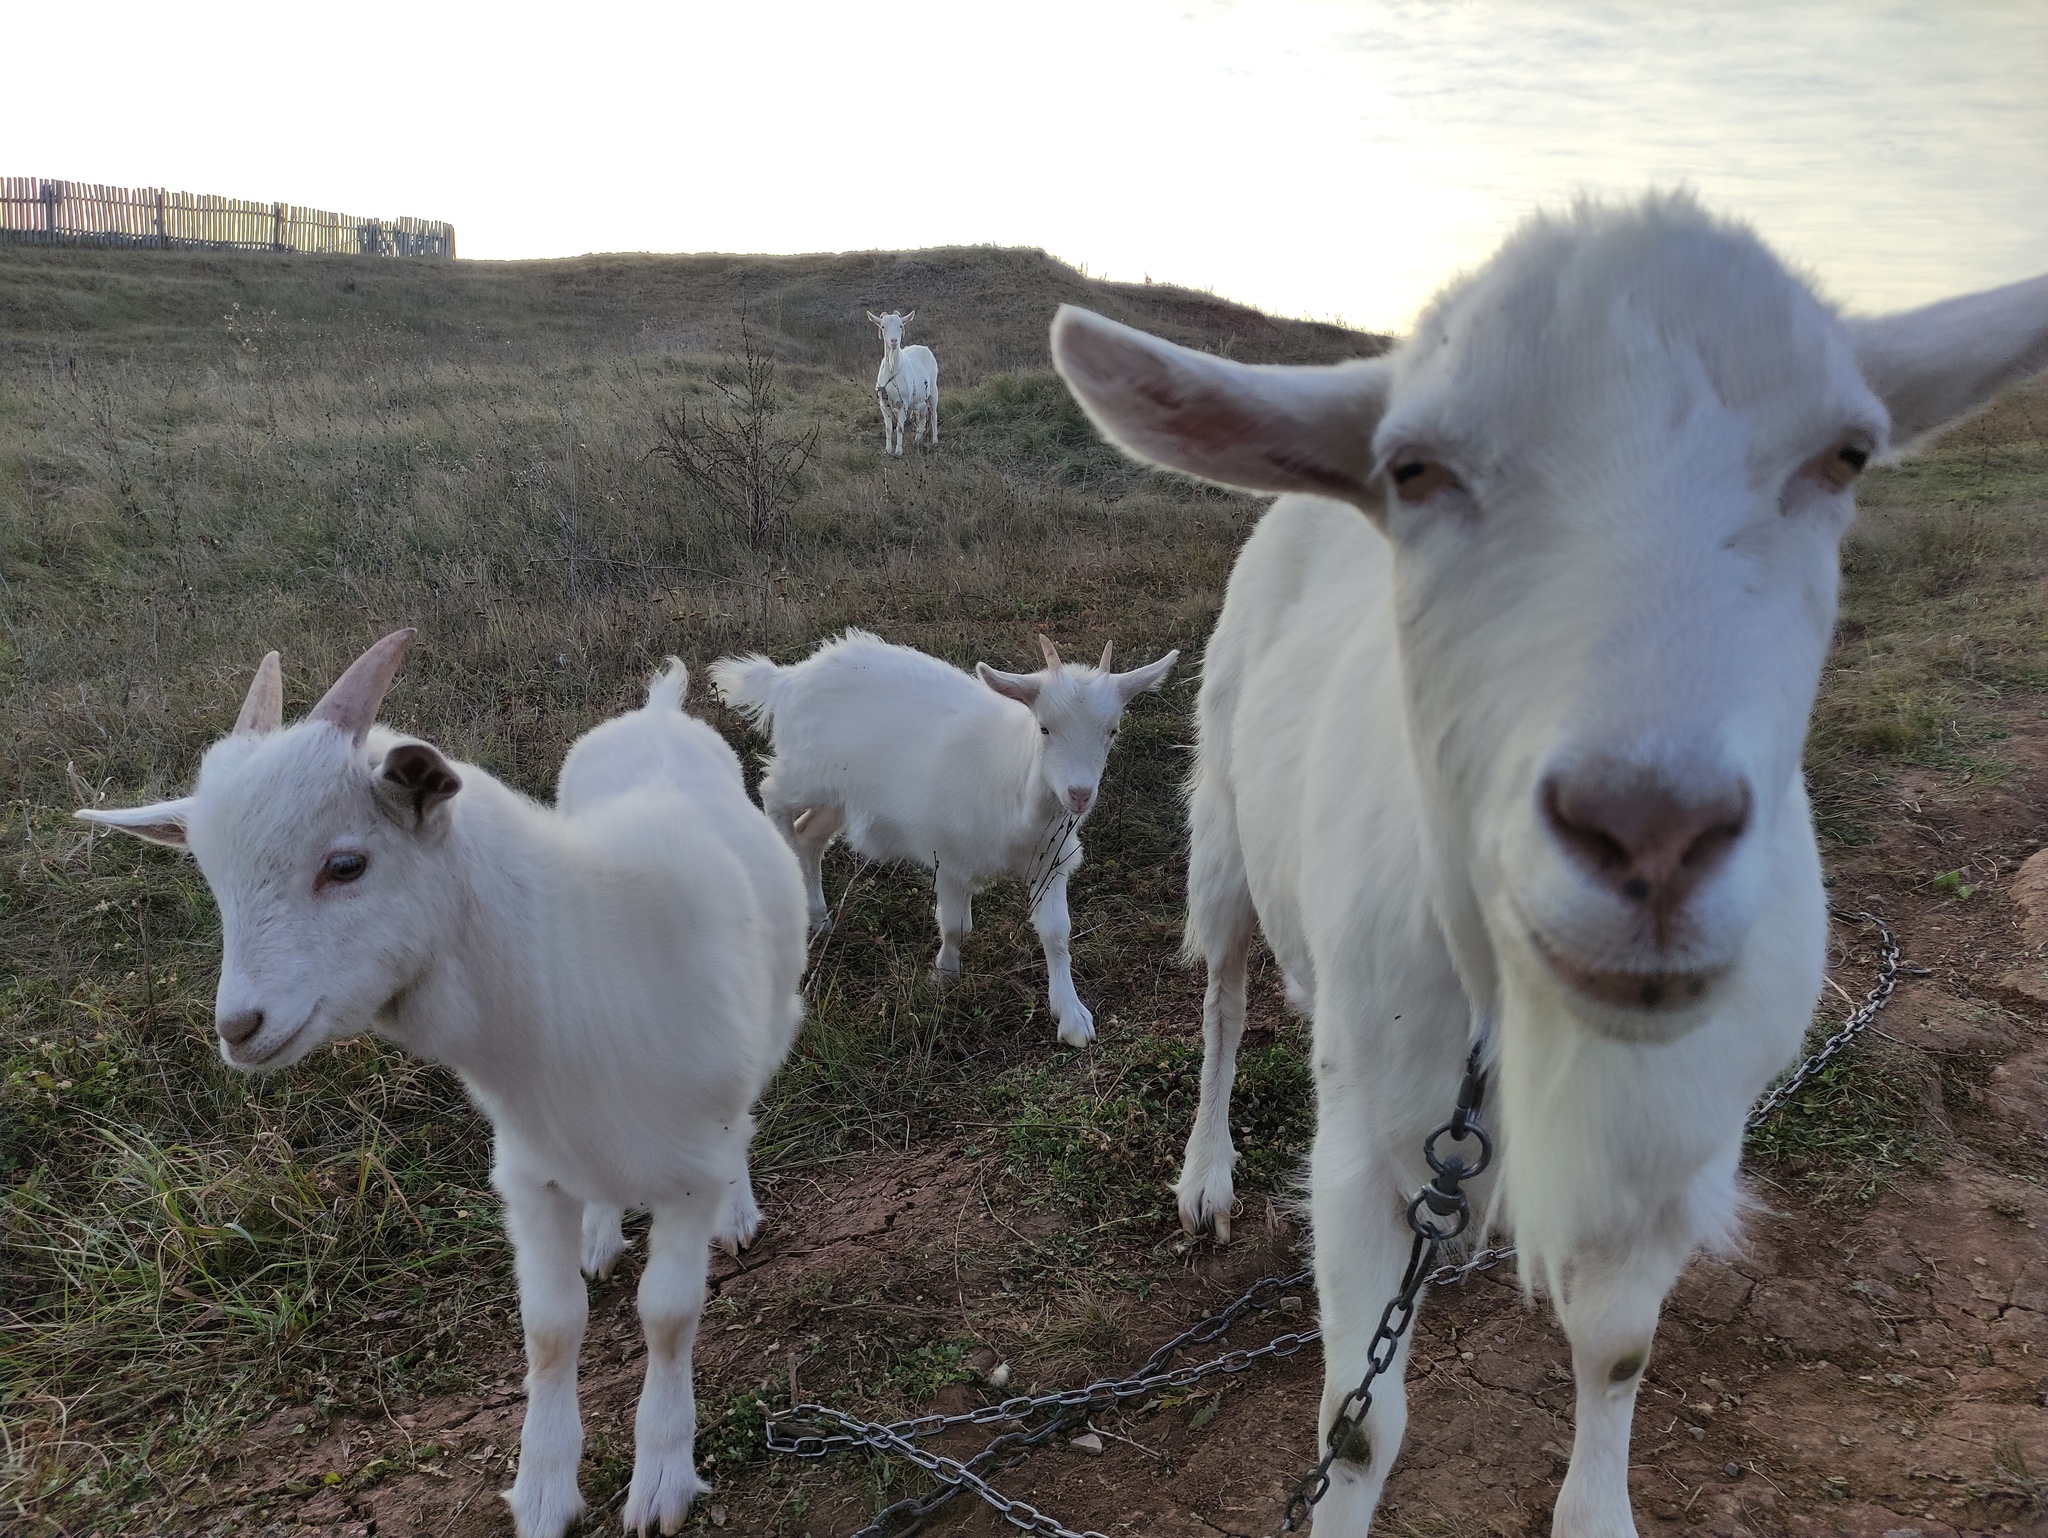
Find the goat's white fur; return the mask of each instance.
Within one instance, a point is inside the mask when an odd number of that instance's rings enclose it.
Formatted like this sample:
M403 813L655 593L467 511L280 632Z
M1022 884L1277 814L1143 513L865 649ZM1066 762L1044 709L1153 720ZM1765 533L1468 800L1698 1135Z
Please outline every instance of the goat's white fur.
M914 862L935 871L941 944L934 971L943 979L961 971L960 942L972 929L972 896L992 879L1007 875L1025 879L1036 897L1032 916L1047 959L1051 1005L1061 1042L1080 1047L1094 1038L1093 1018L1072 984L1067 880L1083 859L1077 826L1095 806L1110 746L1128 701L1163 682L1178 652L1126 673L1111 673L1109 647L1096 667L1061 663L1050 641L1040 638L1047 665L1040 673L1009 675L979 663L977 677L915 650L851 630L789 668L756 654L715 662L710 677L722 696L768 732L774 749L759 789L763 808L795 849L803 869L813 930L829 927L820 866L824 849L841 832L856 850L872 859Z
M903 315L893 311L880 316L867 312L882 338L884 352L876 380L876 394L884 422L884 453L903 456L906 426L912 430L917 444L935 446L939 440L938 403L938 363L930 348L920 345L903 346L903 327L917 314L914 310Z
M529 1367L518 1477L507 1496L521 1538L558 1538L581 1510L576 1366L587 1310L579 1260L606 1270L620 1249L619 1209L642 1204L654 1214L638 1300L649 1351L624 1521L628 1530L676 1532L697 1493L691 1361L713 1238L743 1243L758 1221L746 1170L752 1104L786 1053L800 1023L805 924L801 878L789 850L746 796L738 758L712 729L680 712L687 674L673 658L639 710L597 726L570 749L553 809L531 802L482 770L371 723L410 631L373 646L305 722L281 728L276 654L264 659L236 730L207 751L193 795L158 806L81 817L192 850L222 909L225 948L216 1008L225 1060L239 1069L283 1068L325 1041L372 1030L456 1070L496 1131L494 1174L513 1244ZM323 879L336 850L366 855L368 866L351 882Z
M1676 195L1532 220L1486 268L1446 289L1393 354L1329 368L1256 368L1195 354L1070 308L1053 325L1056 364L1100 428L1139 458L1281 498L1241 552L1205 662L1192 781L1188 948L1208 963L1202 1100L1178 1189L1185 1222L1225 1231L1232 1198L1228 1104L1254 920L1314 1024L1318 1119L1310 1176L1327 1363L1320 1431L1362 1376L1373 1328L1408 1252L1403 1200L1424 1181L1419 1142L1447 1110L1470 1042L1489 1040L1503 1165L1497 1207L1563 1317L1578 1383L1576 1442L1552 1530L1576 1538L1633 1535L1626 1480L1630 1414L1663 1296L1694 1248L1732 1235L1744 1113L1797 1050L1821 981L1827 913L1799 757L1832 621L1853 457L1926 434L2048 363L2048 277L1881 320L1842 321L1749 234ZM1621 818L1719 795L1742 814L1699 826L1716 863L1654 916L1601 867L1567 803L1589 766ZM1338 1461L1316 1532L1366 1532L1405 1425L1404 1344L1367 1417L1365 1457Z

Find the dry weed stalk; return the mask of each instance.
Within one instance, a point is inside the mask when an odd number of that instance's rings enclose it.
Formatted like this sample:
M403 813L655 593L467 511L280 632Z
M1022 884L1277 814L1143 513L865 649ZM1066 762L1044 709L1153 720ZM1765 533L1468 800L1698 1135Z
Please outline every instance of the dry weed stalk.
M712 382L723 400L720 408L692 413L687 405L655 412L655 422L664 439L649 454L667 460L705 502L725 531L757 550L787 545L790 531L789 508L801 491L801 476L817 448L818 429L791 438L777 433L773 354L755 341L743 306L741 314L741 350Z

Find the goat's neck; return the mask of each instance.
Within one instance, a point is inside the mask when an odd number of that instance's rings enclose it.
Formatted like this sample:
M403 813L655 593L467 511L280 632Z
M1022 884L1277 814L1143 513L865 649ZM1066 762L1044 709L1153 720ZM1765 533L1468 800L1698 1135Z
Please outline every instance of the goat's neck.
M553 1018L560 980L550 975L551 942L572 930L559 919L578 899L578 884L551 826L553 815L469 764L463 766L463 805L449 831L444 884L434 895L432 960L390 1006L389 1033L412 1051L445 1064L469 1079L488 1084L508 1071L522 1075L545 1069L547 1059L573 1052L576 1039Z

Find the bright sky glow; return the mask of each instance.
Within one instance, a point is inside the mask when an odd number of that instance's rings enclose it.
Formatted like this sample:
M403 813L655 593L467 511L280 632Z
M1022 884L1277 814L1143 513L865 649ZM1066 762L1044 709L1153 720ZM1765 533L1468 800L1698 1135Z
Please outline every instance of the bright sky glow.
M988 242L1041 246L1102 276L1174 280L1282 312L1400 330L1443 278L1482 259L1523 212L1573 195L1687 181L1818 275L1829 294L1863 310L1911 304L2048 271L2048 5L2036 0L1718 0L1559 0L890 0L597 0L555 5L364 1L333 8L212 0L19 7L6 24L8 98L0 171L295 202L353 213L450 219L464 257L544 257L610 250L795 252Z

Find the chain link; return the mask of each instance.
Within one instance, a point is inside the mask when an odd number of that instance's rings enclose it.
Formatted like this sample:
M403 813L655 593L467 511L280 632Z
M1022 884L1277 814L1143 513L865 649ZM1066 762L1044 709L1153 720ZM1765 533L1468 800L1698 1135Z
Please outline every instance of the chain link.
M1231 1350L1201 1363L1168 1367L1176 1353L1217 1340L1248 1312L1270 1310L1285 1293L1313 1284L1311 1268L1260 1279L1220 1312L1201 1320L1160 1346L1133 1374L1077 1388L1015 1397L973 1410L877 1424L817 1403L797 1405L766 1417L766 1444L769 1451L809 1459L862 1447L908 1459L940 1482L939 1490L887 1506L851 1538L907 1538L963 1491L978 1496L1013 1526L1045 1538L1105 1538L1092 1530L1075 1532L1027 1502L1006 1497L983 1476L1017 1467L1046 1442L1086 1421L1089 1411L1192 1385L1215 1375L1241 1373L1262 1360L1287 1358L1323 1338L1320 1327L1282 1333L1260 1347ZM1469 1167L1459 1156L1430 1160L1437 1176L1408 1207L1415 1236L1400 1289L1385 1308L1368 1352L1368 1371L1334 1417L1324 1455L1291 1495L1280 1531L1291 1534L1327 1489L1329 1468L1363 1422L1375 1380L1388 1370L1426 1287L1454 1286L1517 1256L1514 1246L1483 1247L1461 1262L1433 1265L1444 1246L1466 1226L1465 1198L1457 1185L1484 1170L1492 1151L1473 1117L1484 1094L1474 1048L1453 1119L1428 1139L1476 1131L1483 1142L1479 1159ZM1835 913L1836 920L1874 926L1881 946L1881 974L1843 1025L1759 1102L1744 1122L1747 1131L1760 1125L1872 1024L1905 972L1898 940L1882 920L1867 912ZM919 1440L964 1425L987 1426L1014 1425L965 1463L917 1446ZM1422 1213L1458 1218L1454 1227L1436 1223ZM1034 1428L1024 1424L1045 1411L1054 1412Z

